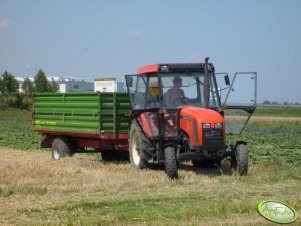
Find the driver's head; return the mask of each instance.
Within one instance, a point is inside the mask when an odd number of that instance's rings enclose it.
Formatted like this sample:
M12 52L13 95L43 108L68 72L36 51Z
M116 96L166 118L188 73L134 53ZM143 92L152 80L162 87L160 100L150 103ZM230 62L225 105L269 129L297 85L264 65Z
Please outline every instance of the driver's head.
M159 96L158 82L151 82L149 85L149 89L152 96L157 97Z
M181 87L182 83L182 79L179 77L175 77L173 80L173 82L174 86L178 86Z

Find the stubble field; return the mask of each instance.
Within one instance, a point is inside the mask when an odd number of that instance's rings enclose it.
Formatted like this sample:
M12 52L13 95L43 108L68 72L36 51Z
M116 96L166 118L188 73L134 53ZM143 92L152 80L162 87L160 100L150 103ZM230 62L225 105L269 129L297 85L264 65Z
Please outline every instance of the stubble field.
M30 112L0 112L0 225L7 225L274 225L261 217L256 210L259 201L273 199L287 203L294 207L300 215L301 205L301 114L301 108L296 114L286 110L286 115L267 113L267 109L259 109L243 134L240 138L248 141L250 160L249 176L241 177L231 174L226 174L217 169L194 169L190 163L183 164L179 172L180 180L174 181L167 178L161 169L144 170L139 172L132 172L129 162L115 163L106 163L102 161L95 155L83 155L77 154L73 157L56 161L52 161L50 151L42 151L38 149L38 143L41 137L30 132ZM293 225L301 224L300 217Z

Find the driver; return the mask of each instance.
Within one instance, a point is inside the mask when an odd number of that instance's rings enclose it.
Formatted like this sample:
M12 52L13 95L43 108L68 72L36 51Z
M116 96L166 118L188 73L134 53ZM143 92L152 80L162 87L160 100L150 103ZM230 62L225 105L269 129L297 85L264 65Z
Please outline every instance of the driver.
M187 102L186 100L184 91L181 89L182 83L182 79L179 77L175 77L173 80L173 87L167 91L166 96L166 101L167 107L171 108L175 108L180 105L184 104L188 104L185 102Z
M160 106L159 101L159 92L158 83L156 80L155 82L151 82L149 85L149 93L147 97L148 104L151 105L148 107L154 107L152 108L158 107Z

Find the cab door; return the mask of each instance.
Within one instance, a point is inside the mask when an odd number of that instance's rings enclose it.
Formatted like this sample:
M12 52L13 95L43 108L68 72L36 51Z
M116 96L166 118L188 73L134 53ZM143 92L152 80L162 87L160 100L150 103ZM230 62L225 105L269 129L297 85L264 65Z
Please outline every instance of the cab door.
M248 121L256 108L257 102L257 72L236 72L233 78L229 85L228 93L225 97L223 105L225 122L226 130L226 134L240 134L243 130Z
M126 75L126 84L129 96L132 113L132 119L137 119L137 121L147 137L152 138L164 137L165 140L178 140L179 134L179 113L180 109L164 109L161 107L159 99L160 99L160 92L157 93L159 96L155 96L156 92L151 92L152 85L154 82L158 83L158 77L142 74L137 75Z

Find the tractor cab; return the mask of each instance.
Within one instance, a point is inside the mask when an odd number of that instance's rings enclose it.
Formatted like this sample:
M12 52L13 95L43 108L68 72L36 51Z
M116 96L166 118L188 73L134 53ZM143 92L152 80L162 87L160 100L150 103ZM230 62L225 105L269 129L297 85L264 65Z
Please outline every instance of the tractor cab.
M138 68L137 75L126 75L126 84L130 99L132 114L130 125L129 138L129 150L131 163L134 169L145 168L148 162L165 162L166 173L172 178L176 178L178 161L183 160L215 160L219 161L225 157L227 146L225 142L225 136L226 132L231 134L236 133L240 133L255 109L256 95L251 104L243 105L232 102L228 106L223 100L229 100L229 94L235 87L230 83L228 74L217 74L219 78L224 75L223 87L217 83L217 76L213 64L208 62L209 58L206 58L204 63L153 64ZM225 115L227 115L233 125L228 125L225 121ZM252 75L256 86L256 73ZM235 74L232 81L239 80ZM223 91L228 90L227 96L223 95Z
M207 84L205 80L205 64L200 63L198 64L161 64L149 65L138 69L138 74L136 75L127 76L128 91L129 91L133 111L159 107L163 109L174 109L181 108L181 106L188 105L198 107L216 109L216 110L221 109L221 104L219 96L219 92L214 75L214 69L212 64L207 65L208 69Z

